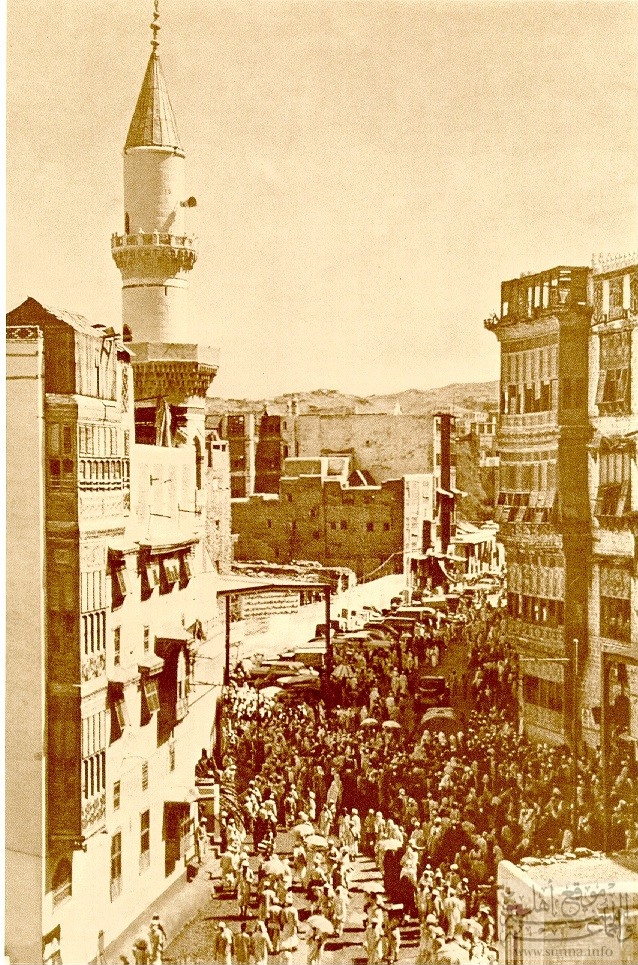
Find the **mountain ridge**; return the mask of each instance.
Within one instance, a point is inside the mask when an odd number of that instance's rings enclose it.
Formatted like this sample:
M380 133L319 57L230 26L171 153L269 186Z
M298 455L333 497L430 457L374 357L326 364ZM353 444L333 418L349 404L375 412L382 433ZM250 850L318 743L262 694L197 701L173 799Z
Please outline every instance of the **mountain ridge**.
M324 413L347 414L376 414L397 412L397 405L402 414L427 415L439 409L476 411L495 410L498 406L499 381L470 383L456 383L432 389L407 389L399 392L361 396L333 389L319 389L301 392L284 393L269 399L225 399L215 396L206 399L207 414L215 414L261 412L265 410L272 415L285 414L294 399L298 401L298 415Z

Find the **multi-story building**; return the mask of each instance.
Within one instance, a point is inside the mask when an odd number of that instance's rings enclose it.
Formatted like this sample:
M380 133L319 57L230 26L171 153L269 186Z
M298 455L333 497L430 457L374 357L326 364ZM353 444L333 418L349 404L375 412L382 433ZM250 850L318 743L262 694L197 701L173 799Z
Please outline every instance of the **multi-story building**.
M290 451L300 456L328 455L337 454L349 455L355 459L357 468L368 472L379 483L406 475L433 471L432 414L406 414L335 412L298 414L295 419L287 420ZM295 440L295 449L292 443L293 425Z
M592 557L588 616L591 666L583 687L582 702L583 736L594 746L600 742L600 711L604 704L606 719L604 723L607 740L621 732L632 741L634 750L638 739L638 584L637 576L638 502L638 476L636 456L638 435L638 256L634 255L594 260L590 280L590 301L593 307L589 341L589 416L593 431L589 449L589 476L592 517Z
M216 432L219 438L226 440L229 447L231 471L231 490L233 498L246 498L256 493L277 493L285 459L289 456L290 447L287 440L292 431L291 419L276 413L271 413L267 407L263 412L245 410L229 412L222 415L208 414L206 421L207 429Z
M243 498L253 494L255 487L255 457L258 438L255 414L251 412L227 413L221 417L209 416L206 421L207 428L228 444L230 466L231 494L232 498Z
M343 566L352 568L359 578L388 573L410 573L411 555L423 552L424 534L430 532L434 503L431 475L413 474L376 485L369 474L351 469L351 459L345 456L308 458L287 458L278 494L255 495L247 500L233 500L233 531L238 536L234 554L238 560L263 559L269 562L289 563L295 560L314 560L327 567Z
M112 252L123 278L123 334L29 299L7 316L7 451L7 587L6 928L6 950L12 962L59 961L99 961L111 942L181 875L193 850L194 768L202 747L212 747L216 702L224 677L216 589L230 562L230 485L227 444L205 433L205 394L217 370L216 351L196 344L186 302L187 274L195 260L195 248L182 219L195 200L184 194L184 158L157 51L155 15L152 50L124 149L124 233L112 236Z
M540 738L559 741L579 738L578 709L588 644L587 600L591 547L588 481L588 447L590 432L587 416L588 348L590 311L587 294L588 268L562 266L537 274L525 275L501 284L501 314L485 322L499 340L501 352L500 415L498 441L500 460L497 518L507 557L509 632L520 654L522 674L521 706L527 732Z
M261 416L259 423L259 431L255 456L255 493L277 493L279 489L279 484L285 460L289 455L289 447L284 438L288 435L290 420L278 414L270 414L266 410Z

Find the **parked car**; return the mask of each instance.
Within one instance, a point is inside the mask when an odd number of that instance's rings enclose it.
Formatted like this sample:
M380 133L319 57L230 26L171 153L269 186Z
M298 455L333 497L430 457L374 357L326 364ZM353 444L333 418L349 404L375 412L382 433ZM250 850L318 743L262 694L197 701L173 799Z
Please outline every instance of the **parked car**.
M254 667L247 672L247 681L254 686L259 688L270 685L275 683L278 677L295 675L306 671L304 664L298 661L284 660L275 660L263 663Z
M428 676L421 678L419 687L415 696L415 702L419 711L422 712L431 708L447 707L450 703L450 688L444 676Z
M326 624L324 623L322 624L317 624L315 630L315 639L325 638L326 630ZM340 621L338 620L330 620L330 630L331 634L334 633L339 632L341 628Z

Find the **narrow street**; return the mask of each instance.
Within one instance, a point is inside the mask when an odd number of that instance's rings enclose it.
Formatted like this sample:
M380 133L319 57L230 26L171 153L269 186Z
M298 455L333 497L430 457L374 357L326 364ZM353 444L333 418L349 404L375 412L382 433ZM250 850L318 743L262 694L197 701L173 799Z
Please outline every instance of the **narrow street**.
M197 915L167 947L163 961L175 965L210 965L214 922L224 921L236 929L241 920L236 899L228 893L221 892L221 877L218 861L213 857L199 874L211 874L211 899L199 911ZM368 889L381 892L383 888L380 874L373 861L361 856L354 861L350 904L343 937L329 939L324 947L322 962L338 965L363 965L366 959L362 946L364 930L364 903ZM401 962L415 962L419 942L417 921L402 929ZM303 920L310 914L310 906L299 886L294 886L293 891L302 926L299 948L295 954L295 962L306 962L307 948L304 936ZM281 831L277 836L275 850L281 856L292 853L293 835ZM283 956L272 956L268 960L273 963L283 962ZM257 867L257 859L253 856L250 861L253 868Z
M200 965L214 961L215 925L220 922L226 923L234 931L238 931L241 920L236 894L223 890L219 857L211 852L198 874L200 891L203 879L210 879L210 895L208 900L201 904L195 916L167 946L163 961L175 965ZM347 965L364 965L367 959L363 944L366 920L365 905L370 895L384 895L382 876L373 859L360 855L353 860L348 909L343 935L329 937L324 945L321 960L324 964ZM420 668L420 675L455 675L460 682L467 667L467 652L459 634L442 652L440 663L434 667L427 661ZM294 955L293 963L306 962L308 955L307 930L303 923L311 914L310 904L301 885L294 883L292 891L300 922L299 946ZM409 919L402 922L399 962L416 963L420 939L418 919ZM294 840L293 833L279 830L275 842L275 853L281 857L292 855ZM250 835L245 844L252 870L256 872L259 861ZM467 711L462 695L458 694L453 701L461 719L465 719ZM249 914L249 922L257 916L257 900L254 894ZM467 952L457 944L454 948L460 962L466 960ZM269 963L285 963L284 954L269 955Z

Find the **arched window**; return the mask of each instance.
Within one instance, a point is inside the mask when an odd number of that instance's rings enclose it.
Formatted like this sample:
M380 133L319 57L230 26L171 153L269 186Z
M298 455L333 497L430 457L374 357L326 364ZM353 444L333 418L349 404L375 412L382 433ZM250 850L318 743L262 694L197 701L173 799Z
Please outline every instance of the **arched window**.
M53 901L54 906L71 897L72 893L72 868L71 863L67 858L63 858L58 863L55 870L52 881Z
M130 232L130 220L128 212L126 212L125 215L125 233L128 235Z

